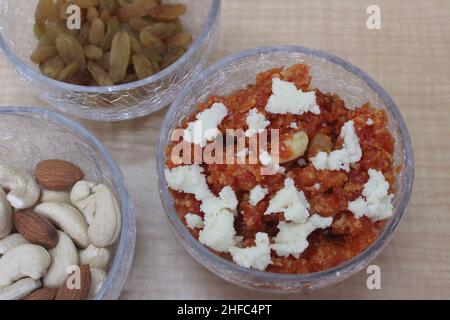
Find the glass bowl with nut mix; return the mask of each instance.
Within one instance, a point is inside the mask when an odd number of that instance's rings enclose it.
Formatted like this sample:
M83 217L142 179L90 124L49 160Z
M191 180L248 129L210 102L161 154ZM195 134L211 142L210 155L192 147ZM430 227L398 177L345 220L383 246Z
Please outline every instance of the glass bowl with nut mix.
M86 130L70 120L54 113L34 108L6 108L0 108L0 138L1 142L0 165L0 300L55 300L117 299L122 289L131 266L135 240L135 221L121 172L102 145Z
M203 67L210 53L215 36L220 9L220 0L171 1L167 0L52 0L12 1L5 0L0 3L0 46L19 75L39 97L61 111L84 118L101 121L114 121L130 119L150 114L170 104L179 92Z
M398 109L385 91L363 71L336 57L320 51L297 47L269 47L248 51L225 59L210 67L176 99L167 115L160 135L158 166L162 198L167 214L187 249L199 262L226 280L245 287L263 290L294 292L323 287L344 279L367 265L380 251L390 238L402 215L410 196L413 177L413 156L408 132Z

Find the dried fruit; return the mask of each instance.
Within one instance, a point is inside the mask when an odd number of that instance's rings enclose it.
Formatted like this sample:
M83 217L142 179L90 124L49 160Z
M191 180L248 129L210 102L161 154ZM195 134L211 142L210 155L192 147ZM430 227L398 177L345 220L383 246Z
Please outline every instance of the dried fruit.
M177 33L178 27L178 25L174 23L167 23L159 22L154 24L143 29L142 31L146 31L151 33L155 36L161 39L164 39L169 37Z
M102 11L100 15L100 19L104 22L105 25L108 23L111 18L111 14L109 10L106 10Z
M159 21L164 21L166 22L175 20L186 13L186 5L182 4L162 4L152 8L149 12L149 16L153 19Z
M44 36L39 42L37 47L36 48L32 53L30 57L31 61L36 64L39 64L45 60L52 57L57 55L58 53L56 47L48 40L46 36Z
M164 43L167 48L173 48L184 47L190 45L192 42L192 38L189 34L182 32L183 33L178 33L171 36L164 40Z
M117 12L117 16L120 21L125 22L129 21L132 18L142 17L147 15L151 9L155 7L157 3L153 2L147 2L141 1L143 2L139 2L127 5L118 9Z
M186 51L187 50L183 48L180 48L169 51L164 57L163 60L160 64L161 69L164 69L170 66L171 65L181 57Z
M46 60L40 64L40 69L42 73L48 77L55 79L59 72L63 69L65 65L61 58L59 56L55 56Z
M110 67L110 52L107 52L103 54L101 58L100 58L95 61L98 66L100 66L103 70L108 71L109 71ZM108 76L109 78L109 75Z
M159 54L163 54L166 50L166 48L162 40L155 36L150 32L149 32L145 29L143 29L140 34L140 41L147 47Z
M65 33L65 24L61 21L49 21L45 26L45 34L51 43L55 43L56 39L60 34Z
M92 6L87 9L86 18L88 22L92 22L92 21L100 16L100 14L97 8Z
M48 190L61 191L66 190L70 188L78 181L84 179L84 173L79 167L72 163L64 160L44 160L39 163L36 167L36 179L39 184L44 188Z
M162 61L162 57L158 54L149 48L145 46L134 37L130 36L131 45L133 54L134 53L141 53L145 55L150 61L154 61L158 63Z
M132 29L137 32L139 32L146 27L147 27L153 24L152 22L142 18L133 18L129 20L129 24Z
M70 63L66 66L57 74L56 79L56 80L61 81L66 81L71 78L77 73L78 69L78 63L75 61Z
M155 72L153 68L152 63L148 60L146 56L140 53L139 53L132 55L132 58L134 69L139 79L143 79L148 77L154 74Z
M100 18L95 18L92 23L89 34L89 39L90 43L96 45L100 45L102 42L105 36L105 26L103 22Z
M97 60L101 58L103 54L103 51L98 47L94 45L89 45L85 47L85 53L87 58L91 60Z
M115 82L120 82L125 78L129 60L130 58L131 50L130 37L126 31L120 31L114 36L113 41L111 47L110 68L109 72L111 79Z
M54 3L53 0L39 0L39 1L36 8L35 15L35 21L38 23L45 23L50 17L54 15L55 9Z
M90 8L88 7L98 6L100 1L101 0L72 0L73 3L83 9Z
M186 6L182 4L162 4L160 0L39 0L35 11L36 21L34 28L34 33L39 42L30 57L33 63L38 64L42 74L57 80L79 85L96 86L110 86L139 80L158 72L171 64L183 54L192 41L192 37L183 31L183 26L179 17L186 12ZM66 10L70 4L81 7L81 29L68 30L66 26Z
M70 275L68 277L62 286L59 288L55 298L55 300L86 300L88 297L91 284L91 278L90 269L88 265L83 265L79 267L79 281L76 281L77 273L76 275L77 269Z
M34 34L36 38L36 39L40 40L41 39L45 36L45 24L40 23L36 23L33 28Z
M86 61L83 47L81 45L74 37L66 33L59 35L56 40L56 47L63 61L67 64L76 61L80 70L85 70Z
M98 65L95 63L89 60L87 68L90 73L96 82L99 86L110 86L114 85L114 83L111 79L108 73Z
M57 289L49 288L42 288L33 292L26 297L25 296L25 300L45 300L49 301L50 300L54 300L56 296L58 290Z
M17 230L28 242L45 247L47 249L53 249L57 245L58 241L58 235L55 227L50 221L43 217L37 214L30 210L24 210L13 213L13 217L14 225Z
M118 7L118 1L116 0L100 0L99 10L102 12L102 11L106 10L111 11L111 12L116 10Z
M107 26L107 30L105 35L100 45L100 46L104 51L108 51L111 47L112 41L114 36L120 29L120 24L117 18L113 17L114 18L109 19Z

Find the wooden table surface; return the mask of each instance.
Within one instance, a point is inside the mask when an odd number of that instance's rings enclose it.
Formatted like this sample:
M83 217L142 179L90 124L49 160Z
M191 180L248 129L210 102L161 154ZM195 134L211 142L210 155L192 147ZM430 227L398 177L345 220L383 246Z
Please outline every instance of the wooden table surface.
M281 296L259 294L233 286L213 275L193 260L176 240L162 207L157 190L156 157L156 141L165 110L142 119L114 124L80 121L102 141L122 168L134 201L137 220L137 243L134 263L122 295L122 299L171 299L292 298L297 299L318 298L333 299L345 298L386 299L409 298L450 298L450 45L450 1L446 0L369 0L314 1L298 0L223 0L221 31L211 62L233 53L258 46L278 44L295 44L327 50L353 63L369 73L388 91L397 103L407 123L414 144L416 176L412 200L393 240L374 262L382 268L382 289L369 291L366 286L367 275L364 271L338 285L305 295ZM15 76L4 57L0 54L0 105L45 105L33 96ZM381 6L382 29L369 31L366 27L366 9L371 3Z

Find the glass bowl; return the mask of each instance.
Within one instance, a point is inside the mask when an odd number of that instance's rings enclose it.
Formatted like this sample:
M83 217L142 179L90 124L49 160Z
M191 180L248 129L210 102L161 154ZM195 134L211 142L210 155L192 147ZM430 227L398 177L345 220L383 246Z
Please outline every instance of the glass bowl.
M167 3L173 2L186 4L188 8L186 15L181 19L188 32L193 36L194 41L187 52L177 61L166 69L148 78L128 84L118 85L107 87L92 87L75 85L57 81L42 75L37 66L31 62L29 57L37 43L33 33L34 17L34 11L38 0L17 1L13 0L0 0L0 47L19 76L30 88L39 97L60 111L83 118L98 121L115 121L126 120L144 116L157 111L170 104L181 90L194 76L202 70L211 52L216 35L220 14L221 0L166 0Z
M161 131L158 148L158 161L157 165L161 198L167 215L175 229L175 234L189 253L201 264L225 280L240 286L264 291L283 292L299 292L325 287L343 280L364 268L378 255L391 238L403 214L411 195L414 172L414 162L411 141L404 121L394 102L382 87L363 71L340 58L322 51L296 46L274 46L251 50L228 57L206 69L189 86L185 88L173 103L167 114ZM374 106L385 109L390 120L389 129L395 140L395 166L401 165L402 170L397 174L395 187L397 191L393 200L394 214L380 234L378 239L366 250L358 256L334 268L315 273L300 275L286 275L262 272L244 268L217 256L194 238L180 220L174 208L172 197L169 192L164 176L165 160L165 150L172 132L184 117L194 111L197 103L203 101L212 94L223 95L229 94L236 89L242 88L255 81L257 73L275 67L290 66L297 63L306 63L311 67L312 86L318 88L323 92L335 92L345 101L347 106L359 106L369 101Z
M135 218L130 200L121 171L106 150L94 136L78 124L56 113L37 108L25 107L1 107L0 112L0 163L4 163L33 172L36 165L41 160L58 158L67 160L75 163L82 168L88 180L102 182L109 186L115 194L122 209L122 226L120 238L113 249L113 258L109 266L107 280L94 299L118 299L127 277L133 260L136 233Z

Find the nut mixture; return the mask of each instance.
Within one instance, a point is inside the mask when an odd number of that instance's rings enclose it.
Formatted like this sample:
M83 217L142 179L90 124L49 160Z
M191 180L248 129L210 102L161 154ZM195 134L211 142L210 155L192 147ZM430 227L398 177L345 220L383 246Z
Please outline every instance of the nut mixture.
M94 86L109 86L128 83L146 78L168 67L181 57L192 42L192 37L185 31L179 18L186 13L187 7L182 4L163 4L159 0L40 0L36 8L34 32L39 44L31 55L31 61L38 65L43 74L53 79L79 85ZM67 26L67 8L71 5L77 5L81 10L81 29L69 30Z
M106 185L84 180L84 172L75 164L62 160L44 160L36 165L35 178L25 171L0 163L0 300L83 300L94 297L101 287L107 275L106 270L109 264L111 255L111 247L118 239L121 227L121 213L116 198Z

